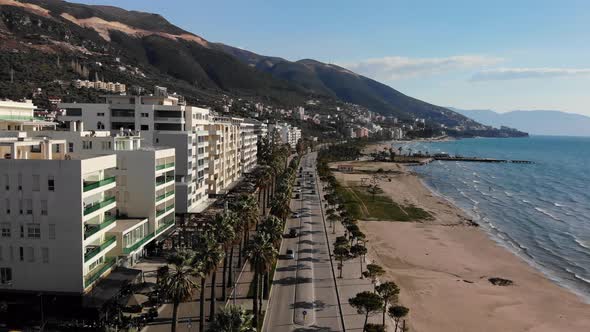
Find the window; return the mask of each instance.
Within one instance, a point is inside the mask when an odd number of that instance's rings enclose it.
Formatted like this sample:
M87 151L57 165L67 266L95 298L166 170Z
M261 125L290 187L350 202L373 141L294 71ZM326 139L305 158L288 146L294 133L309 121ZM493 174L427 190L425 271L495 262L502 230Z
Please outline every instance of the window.
M35 191L40 191L40 176L38 175L33 175L33 179L32 190Z
M100 117L104 117L105 113L104 112L100 112L96 114L98 115L96 116Z
M159 138L156 138L156 143L159 143Z
M22 174L18 174L18 190L22 190Z
M48 204L47 200L41 200L41 215L45 215L44 216L48 215Z
M22 225L20 225L20 238L24 238L24 226Z
M55 151L53 152L57 153L60 153L60 144L55 144L54 147L55 147Z
M4 247L0 246L0 262L3 261L3 248Z
M7 285L8 285L12 283L12 272L11 268L0 268L0 284Z
M99 121L96 126L98 130L104 130L105 128L105 127L103 123Z
M9 178L10 177L6 174L5 173L4 178L5 189L8 190L10 189Z
M4 223L0 224L0 236L3 238L7 238L11 237L11 227L10 223Z
M103 150L110 150L112 145L110 141L106 142L101 142L102 151Z
M26 208L26 214L28 215L32 215L33 211L32 205L32 201L31 199L27 199L25 200Z
M68 151L69 153L73 153L74 151L74 143L70 143L72 142L68 143Z
M19 200L19 213L21 216L24 212L23 207L23 200Z
M48 238L52 240L56 239L56 225L54 224L49 224L48 227Z
M35 257L34 248L32 247L27 247L26 253L27 261L29 262L33 262L35 261Z
M48 190L51 191L55 191L55 181L53 176L48 176Z
M40 224L27 224L27 232L28 238L37 239L41 238L41 233Z
M141 117L145 118L149 118L149 113L141 113Z
M43 247L45 248L41 248L42 258L42 262L45 263L49 263L49 248Z
M85 150L89 150L92 149L92 141L83 141L83 146L81 147Z
M24 249L23 247L19 247L19 259L20 261L24 261Z
M10 199L6 198L5 200L5 204L6 214L9 215L10 215L11 212L10 207Z
M149 125L141 125L140 128L140 130L143 130L148 131L149 129Z

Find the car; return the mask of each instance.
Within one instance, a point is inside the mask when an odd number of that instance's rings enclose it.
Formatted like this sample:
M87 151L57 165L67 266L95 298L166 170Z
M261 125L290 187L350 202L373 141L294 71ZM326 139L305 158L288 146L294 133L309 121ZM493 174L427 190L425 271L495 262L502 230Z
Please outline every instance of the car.
M290 228L289 232L289 236L292 238L298 237L297 236L298 234L296 229L294 228Z
M295 191L293 192L297 193L301 193L302 189L298 188L293 190Z
M297 193L295 196L295 199L299 199L300 198L300 194Z
M300 218L301 216L301 214L299 213L293 213L292 218Z
M294 251L290 249L289 248L286 252L286 258L289 259L294 259Z

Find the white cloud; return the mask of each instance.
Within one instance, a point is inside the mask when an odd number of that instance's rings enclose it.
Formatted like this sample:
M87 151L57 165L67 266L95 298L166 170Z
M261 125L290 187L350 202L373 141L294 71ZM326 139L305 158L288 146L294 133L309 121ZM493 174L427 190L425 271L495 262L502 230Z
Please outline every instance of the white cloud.
M503 59L495 57L475 55L460 55L451 57L435 58L412 58L395 56L369 59L351 63L342 63L341 66L363 75L383 80L393 80L412 77L425 76L456 70L460 70L472 68L479 68L489 66L503 61Z
M473 75L471 79L473 81L506 80L523 79L548 78L567 76L573 76L590 75L590 68L500 68L496 69L484 70Z

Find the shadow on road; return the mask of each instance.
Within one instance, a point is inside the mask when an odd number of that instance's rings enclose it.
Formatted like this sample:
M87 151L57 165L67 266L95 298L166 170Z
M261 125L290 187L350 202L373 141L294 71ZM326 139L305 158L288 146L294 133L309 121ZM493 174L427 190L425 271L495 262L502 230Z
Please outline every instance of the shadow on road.
M322 301L318 300L311 302L296 302L290 306L293 309L323 309L326 307L326 303Z
M276 284L283 285L292 285L308 283L312 283L314 279L310 278L300 278L289 277L281 279L275 281L274 283Z
M309 327L303 327L295 329L293 332L333 332L337 330L333 330L329 327L322 327L313 326Z

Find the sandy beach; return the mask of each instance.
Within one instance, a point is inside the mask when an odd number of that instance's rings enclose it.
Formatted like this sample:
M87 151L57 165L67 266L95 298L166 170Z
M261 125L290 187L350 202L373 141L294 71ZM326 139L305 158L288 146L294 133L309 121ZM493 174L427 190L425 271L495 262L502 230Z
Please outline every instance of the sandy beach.
M360 221L359 225L368 236L370 257L388 271L384 279L394 280L401 288L400 302L411 309L409 320L411 331L425 332L430 331L448 332L469 331L590 331L590 305L568 290L557 285L516 255L496 243L480 228L468 225L469 218L462 211L446 200L434 194L424 186L418 177L400 165L391 163L345 162L356 166L354 170L383 168L386 172L380 179L379 184L384 193L400 204L413 204L429 212L435 218L421 222L404 222ZM361 181L362 174L333 172L341 183ZM495 286L487 280L496 277L512 280L515 284L508 286ZM390 144L371 146L370 150L379 151Z

